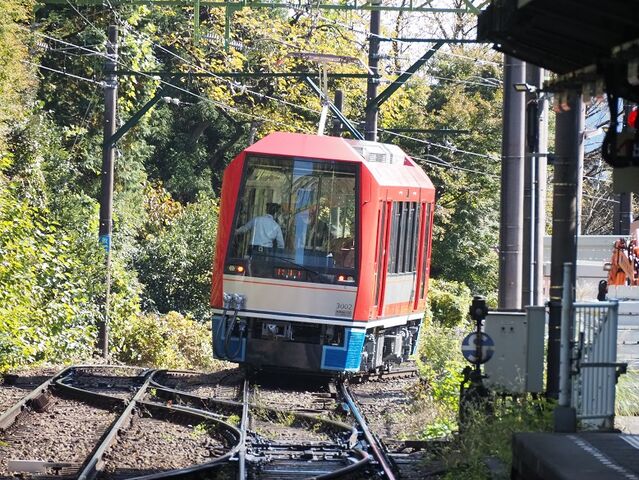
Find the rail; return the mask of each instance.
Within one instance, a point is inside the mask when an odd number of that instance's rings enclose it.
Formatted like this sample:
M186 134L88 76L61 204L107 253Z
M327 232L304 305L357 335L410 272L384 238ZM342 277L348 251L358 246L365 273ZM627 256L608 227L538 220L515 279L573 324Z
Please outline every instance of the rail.
M73 476L79 480L92 480L104 473L108 462L112 466L116 465L108 454L119 441L118 437L129 428L133 416L140 412L149 417L187 425L210 424L224 446L219 455L205 462L171 470L131 472L130 480L156 480L201 478L234 470L237 478L281 478L273 475L286 474L296 478L330 479L349 478L354 474L394 480L393 462L387 455L383 445L370 430L345 384L340 382L339 394L335 391L335 401L347 404L354 419L353 423L346 423L319 415L269 406L265 404L256 405L251 395L252 385L248 378L242 378L237 395L233 400L198 395L163 385L169 372L162 370L145 370L133 375L102 375L99 370L115 368L108 366L82 366L67 368L43 383L1 417L5 428L14 423L31 403L43 400L47 395L79 401L96 408L116 413L113 419L96 438L92 448L81 463L69 464L74 470ZM252 411L258 412L261 419L278 422L283 418L288 426L305 428L314 433L310 438L293 442L268 439L252 430ZM313 437L321 431L333 437L330 441L317 443ZM241 415L238 427L228 423L229 417ZM63 465L37 462L40 469ZM126 386L127 396L116 393L117 389L122 389L122 380Z
M100 409L105 409L119 413L115 419L100 436L93 449L82 463L54 462L45 462L26 460L13 460L8 464L22 468L35 469L39 472L44 469L56 467L78 469L72 476L78 480L92 480L102 473L105 466L105 455L118 440L119 436L127 429L136 410L144 410L155 418L186 425L194 425L206 422L212 425L213 429L223 442L226 448L220 456L210 458L207 462L176 469L129 477L133 480L147 480L200 478L218 469L236 455L240 448L242 438L239 429L221 420L213 413L197 409L191 409L178 405L167 406L145 400L150 386L155 384L153 377L160 371L152 370L142 371L139 376L115 377L102 376L110 381L115 378L128 379L135 383L135 394L127 399L115 395L88 390L83 387L80 374L90 374L101 369L133 369L130 367L101 365L97 366L83 366L67 367L46 381L0 416L1 431L14 424L23 412L38 402L45 402L47 396L54 395L62 398L73 399Z
M388 480L395 480L395 474L387 457L384 450L380 444L370 431L363 417L344 383L340 384L341 392L351 412L355 418L361 429L365 439L376 461L377 461L383 472L383 476Z

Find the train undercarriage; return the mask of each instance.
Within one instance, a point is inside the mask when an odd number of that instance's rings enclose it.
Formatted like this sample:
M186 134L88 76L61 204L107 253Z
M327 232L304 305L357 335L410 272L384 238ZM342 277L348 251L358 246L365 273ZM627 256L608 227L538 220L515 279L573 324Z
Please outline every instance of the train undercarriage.
M257 368L280 367L317 372L368 372L389 370L407 361L416 350L421 320L412 320L405 324L388 328L379 327L366 329L327 324L310 323L249 317L241 317L236 313L232 312L213 318L213 338L214 354L216 358L242 363Z

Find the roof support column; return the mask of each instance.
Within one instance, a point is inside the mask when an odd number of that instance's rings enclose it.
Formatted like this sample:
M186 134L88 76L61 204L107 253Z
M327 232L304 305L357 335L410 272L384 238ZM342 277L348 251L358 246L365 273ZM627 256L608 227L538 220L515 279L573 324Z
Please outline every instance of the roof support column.
M585 121L584 107L580 95L570 91L567 103L570 109L556 114L556 125L553 188L553 222L552 231L549 330L547 357L547 380L546 395L551 398L558 398L559 388L559 377L562 297L563 293L563 266L567 261L576 267L578 228L578 196L580 189L583 160L583 133ZM574 298L576 268L572 268L573 277L570 282L573 293L570 298Z
M522 271L523 213L524 148L525 129L525 93L515 91L514 84L525 83L525 63L513 57L505 55L504 60L504 96L503 119L501 189L499 265L499 293L498 304L500 309L521 309Z
M526 66L526 83L532 86L534 91L526 93L526 149L524 183L523 264L522 287L522 307L529 305L541 305L543 301L543 243L545 231L546 208L545 204L547 184L548 118L548 102L546 96L540 92L544 80L545 70L529 63Z

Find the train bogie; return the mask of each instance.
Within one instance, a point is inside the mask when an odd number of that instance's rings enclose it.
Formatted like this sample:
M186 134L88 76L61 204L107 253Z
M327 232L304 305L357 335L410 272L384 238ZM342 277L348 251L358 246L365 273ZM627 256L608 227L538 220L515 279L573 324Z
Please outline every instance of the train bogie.
M428 276L434 189L425 173L397 147L368 142L275 132L248 148L232 161L224 176L211 301L216 314L213 322L214 350L217 357L255 366L275 366L327 372L373 370L404 361L414 352L425 303Z

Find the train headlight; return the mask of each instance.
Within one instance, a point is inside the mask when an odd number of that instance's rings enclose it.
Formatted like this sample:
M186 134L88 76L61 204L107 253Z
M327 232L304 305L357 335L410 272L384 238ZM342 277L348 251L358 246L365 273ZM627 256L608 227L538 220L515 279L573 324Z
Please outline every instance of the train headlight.
M228 264L226 267L226 271L231 274L240 275L244 275L245 271L245 266L241 264Z
M337 281L342 283L345 282L352 282L354 281L354 277L352 275L342 274L338 274L337 277Z

